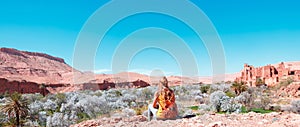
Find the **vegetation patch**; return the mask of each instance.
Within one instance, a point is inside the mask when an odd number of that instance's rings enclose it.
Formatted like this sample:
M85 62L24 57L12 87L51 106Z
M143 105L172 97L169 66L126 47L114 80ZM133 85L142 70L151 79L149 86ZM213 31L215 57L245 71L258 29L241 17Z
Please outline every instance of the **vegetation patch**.
M273 112L275 112L271 110L267 110L260 108L255 108L250 110L252 111L252 112L264 114Z
M187 108L190 108L188 109L194 110L198 110L199 108L199 106L192 106Z

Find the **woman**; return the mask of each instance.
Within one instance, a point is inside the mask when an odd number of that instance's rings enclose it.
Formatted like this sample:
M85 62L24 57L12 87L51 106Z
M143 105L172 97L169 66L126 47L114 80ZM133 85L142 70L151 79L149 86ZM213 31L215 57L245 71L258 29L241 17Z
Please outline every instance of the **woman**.
M165 120L170 119L176 119L178 116L178 111L177 106L175 102L175 95L173 91L169 88L167 79L168 78L164 77L160 80L159 84L159 88L157 92L155 94L153 103L148 106L148 118L149 122L151 120L151 116L153 115L153 119Z

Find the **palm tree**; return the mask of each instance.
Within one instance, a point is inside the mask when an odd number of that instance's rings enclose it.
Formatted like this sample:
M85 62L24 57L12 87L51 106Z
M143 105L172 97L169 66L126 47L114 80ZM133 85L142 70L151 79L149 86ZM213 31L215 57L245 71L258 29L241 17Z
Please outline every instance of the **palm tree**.
M232 85L231 87L235 92L237 95L238 95L247 90L248 88L246 84L244 83L246 82L241 82L243 81L239 82L235 81Z
M264 85L265 85L265 80L264 82L261 78L257 78L255 84L257 87Z
M28 109L28 104L26 100L22 98L22 95L16 92L12 94L11 94L4 105L1 107L1 111L7 114L8 116L8 118L13 117L15 117L16 121L16 126L20 126L20 118L25 117L28 115L29 107Z

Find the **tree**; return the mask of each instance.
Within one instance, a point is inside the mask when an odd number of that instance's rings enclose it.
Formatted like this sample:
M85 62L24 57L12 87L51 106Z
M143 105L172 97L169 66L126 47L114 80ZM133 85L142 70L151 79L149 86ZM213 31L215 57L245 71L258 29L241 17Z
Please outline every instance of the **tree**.
M42 91L42 94L45 98L46 92L46 85L44 84L40 84L39 89L43 90Z
M255 85L259 87L260 86L265 85L265 83L261 78L257 78L255 84Z
M232 85L231 88L235 91L236 95L240 95L240 94L248 89L248 86L244 83L246 82L241 82L243 81L239 82L235 81Z
M1 107L1 111L7 114L8 116L8 118L15 117L15 124L16 126L20 126L20 119L26 117L28 114L29 110L27 101L23 98L22 99L22 95L16 92L12 94L11 94L4 105Z

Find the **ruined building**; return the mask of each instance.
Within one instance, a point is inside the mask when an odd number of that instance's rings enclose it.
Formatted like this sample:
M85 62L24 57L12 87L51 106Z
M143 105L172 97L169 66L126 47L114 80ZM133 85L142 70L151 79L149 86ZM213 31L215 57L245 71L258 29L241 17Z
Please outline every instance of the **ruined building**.
M236 81L242 81L246 83L247 85L252 86L256 86L258 85L257 82L259 80L263 82L268 86L273 86L280 82L281 81L289 77L290 77L296 81L300 81L300 68L298 64L292 63L293 62L287 63L282 62L276 65L269 65L260 67L256 67L246 64L244 64L244 68L241 72L240 75L241 76L236 78Z

